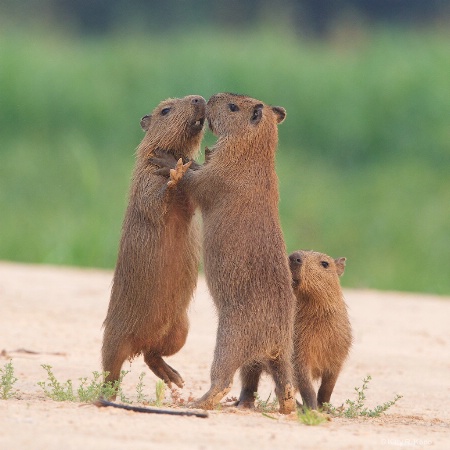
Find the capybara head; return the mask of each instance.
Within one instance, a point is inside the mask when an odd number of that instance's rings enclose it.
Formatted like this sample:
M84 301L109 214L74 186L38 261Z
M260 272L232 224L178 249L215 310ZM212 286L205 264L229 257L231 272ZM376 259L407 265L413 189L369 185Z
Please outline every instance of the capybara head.
M294 291L297 295L299 292L312 295L315 294L323 295L333 291L336 293L340 291L339 277L344 273L346 262L345 257L335 259L325 254L313 251L300 250L292 253L289 257L289 261L292 277Z
M145 141L152 149L157 148L168 150L184 155L190 158L195 157L199 149L204 132L204 125L206 114L206 102L203 97L196 95L191 95L181 98L170 98L163 101L154 109L152 113L143 117L140 123L142 128L146 133Z
M207 104L206 113L210 128L214 134L220 137L229 136L233 136L245 134L249 136L256 135L261 135L265 129L271 130L275 129L274 135L277 136L276 125L283 122L286 116L286 112L284 108L277 106L269 106L258 100L242 95L227 93L218 93L210 98Z

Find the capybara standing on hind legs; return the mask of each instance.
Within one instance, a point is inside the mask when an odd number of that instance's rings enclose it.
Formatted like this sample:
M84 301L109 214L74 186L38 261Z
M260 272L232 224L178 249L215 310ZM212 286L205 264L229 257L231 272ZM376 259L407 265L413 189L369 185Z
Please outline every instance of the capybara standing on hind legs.
M102 354L103 370L110 373L105 380L113 382L118 380L123 362L143 352L145 362L153 372L170 386L172 382L182 388L183 380L179 373L165 362L161 357L172 355L180 350L185 342L188 330L187 308L196 286L200 251L198 225L193 218L195 207L189 197L177 186L167 186L166 180L155 173L156 167L149 161L156 149L186 160L197 155L204 132L206 101L200 96L189 96L179 99L169 99L160 103L151 114L142 119L141 126L147 133L138 148L127 210L124 219L117 263L115 270L109 306L105 321Z
M178 182L199 205L202 213L204 232L204 265L206 279L218 312L218 325L216 346L211 371L211 388L194 406L211 410L230 390L234 373L243 365L266 364L274 379L281 413L289 413L296 408L293 393L291 360L295 303L286 251L278 216L278 182L275 170L275 153L278 141L277 125L285 119L285 110L280 107L271 107L258 100L240 95L224 93L215 95L208 100L207 117L211 129L218 137L217 144L208 152L208 162L195 172L188 170ZM162 155L160 164L169 159Z

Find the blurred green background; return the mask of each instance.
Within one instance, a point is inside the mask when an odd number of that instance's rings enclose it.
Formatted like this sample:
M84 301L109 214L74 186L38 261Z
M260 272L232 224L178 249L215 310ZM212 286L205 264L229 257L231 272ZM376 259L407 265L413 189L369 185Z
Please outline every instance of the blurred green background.
M339 1L340 9L323 0L317 12L309 1L181 2L103 1L56 2L52 0L15 2L0 0L0 260L114 268L135 150L143 136L138 121L164 98L198 94L208 97L222 91L244 93L287 109L287 119L279 128L280 139L277 160L280 189L280 214L289 252L303 247L349 258L343 284L350 287L416 291L450 295L450 59L450 34L448 26L448 9L442 1L412 2L407 13L375 13L366 7L378 1ZM214 143L214 137L208 132L203 145Z

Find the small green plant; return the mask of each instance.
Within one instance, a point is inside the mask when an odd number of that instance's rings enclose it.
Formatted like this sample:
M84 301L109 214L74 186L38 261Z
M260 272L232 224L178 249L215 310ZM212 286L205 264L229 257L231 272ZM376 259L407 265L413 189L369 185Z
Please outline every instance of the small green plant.
M272 394L271 392L266 400L262 400L257 392L254 393L256 403L255 408L265 413L270 412L276 412L278 409L278 401L276 397L272 400L270 400Z
M144 388L145 386L143 382L143 377L144 379L145 373L141 372L138 383L136 386L137 398L137 402L140 403L149 403L149 402L144 393Z
M366 398L365 392L367 391L369 382L372 376L368 375L363 381L362 387L355 387L356 395L356 400L347 399L344 404L337 408L329 403L324 403L324 409L333 416L338 417L354 418L359 416L370 417L378 417L396 403L402 396L397 394L394 399L377 406L373 409L370 409L364 406ZM347 404L347 407L343 406Z
M72 381L68 379L63 385L58 381L52 371L52 366L43 364L42 367L47 373L47 381L40 382L36 383L44 390L45 395L56 401L75 401L75 397L73 392Z
M104 380L108 374L108 373L93 371L93 378L90 380L86 377L79 379L80 385L77 391L78 396L77 400L81 402L90 402L95 400L100 397L108 399L109 398L116 394L122 395L121 384L124 377L128 372L123 370L119 378L116 382L104 382Z
M304 409L300 407L297 411L297 420L305 425L312 426L316 426L321 424L329 420L326 416L324 416L321 412L307 408Z
M267 413L273 412L277 412L279 407L277 398L276 397L272 400L270 400L272 394L271 392L266 400L262 400L257 392L254 393L255 401L255 408L256 410L261 412L264 416L270 418L275 419L275 418L268 415Z
M12 397L17 393L12 390L14 385L18 379L14 375L14 368L11 359L3 368L0 368L1 379L0 380L0 398L5 400Z
M156 383L155 391L156 397L155 402L155 406L159 407L162 406L165 398L165 393L166 385L163 380L158 380Z
M94 371L92 379L84 378L80 378L80 384L75 393L73 383L70 379L63 383L59 382L53 373L51 365L41 365L47 373L47 380L36 383L43 389L46 396L56 401L89 402L96 401L99 397L110 398L116 394L120 395L121 400L125 402L127 401L120 387L124 377L129 371L122 371L118 381L112 382L103 382L108 373L102 373Z

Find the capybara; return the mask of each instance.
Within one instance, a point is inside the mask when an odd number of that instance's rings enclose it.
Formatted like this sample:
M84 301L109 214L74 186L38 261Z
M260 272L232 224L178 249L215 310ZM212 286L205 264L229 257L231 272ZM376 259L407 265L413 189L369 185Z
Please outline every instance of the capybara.
M211 388L193 406L211 410L230 390L234 373L242 366L266 365L274 379L281 413L289 413L295 409L291 360L293 344L293 328L296 302L292 287L288 260L278 215L278 181L275 169L275 156L278 140L277 125L285 119L285 108L269 106L260 101L243 95L220 93L211 97L207 104L207 118L211 129L218 139L214 147L209 149L207 163L195 171L189 170L182 176L174 176L181 167L181 160L171 175L172 181L176 181L201 208L204 232L203 250L205 276L218 313L218 325L216 345L211 371ZM163 154L157 164L164 166L164 159L173 165Z
M102 353L103 370L110 373L105 380L113 382L118 380L123 362L143 352L145 362L153 372L170 386L174 383L182 388L183 380L179 373L165 362L161 357L173 355L181 349L185 342L189 327L187 309L196 286L200 253L199 226L194 218L195 206L189 196L176 186L167 186L166 179L155 173L158 168L149 161L156 149L187 161L198 153L204 132L206 102L202 96L192 95L182 98L168 99L160 103L151 114L142 118L141 126L147 133L136 151L136 161L129 196L129 202L125 215L107 315L105 320Z
M294 291L297 298L297 311L296 315L293 364L295 373L296 387L300 392L304 405L312 409L320 407L326 402L330 402L330 398L343 364L347 357L352 343L352 333L347 310L339 279L344 272L346 261L344 257L335 259L323 253L302 250L292 253L289 257L292 275ZM321 380L317 396L313 387L313 380Z

